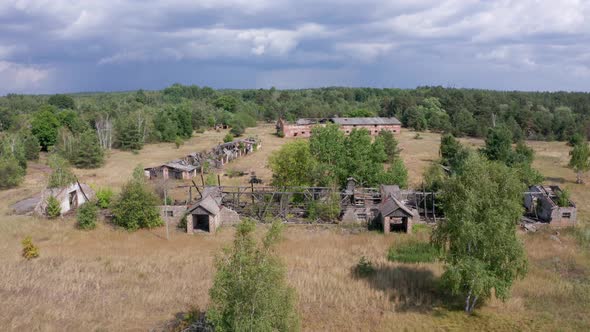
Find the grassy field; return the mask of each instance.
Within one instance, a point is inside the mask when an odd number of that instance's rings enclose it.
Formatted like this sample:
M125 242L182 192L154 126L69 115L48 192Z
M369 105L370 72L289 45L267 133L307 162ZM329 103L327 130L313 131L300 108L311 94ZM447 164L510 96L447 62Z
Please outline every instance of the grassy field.
M126 330L143 331L156 328L193 307L206 308L214 271L212 263L218 251L232 241L233 229L226 226L214 235L188 235L178 231L172 231L170 240L166 240L164 228L129 233L101 223L96 230L87 232L76 230L72 217L51 221L29 217L8 215L8 205L41 190L48 170L41 163L30 166L25 182L20 188L0 191L0 330L17 331L115 331ZM416 240L427 240L428 233L383 235L330 226L294 225L286 229L279 251L288 268L288 280L297 290L303 330L310 331L488 330L490 331L522 330L590 330L590 253L576 241L576 231L561 231L556 242L551 230L521 236L526 246L530 263L528 276L515 284L511 299L505 303L493 299L484 304L473 316L467 317L454 305L461 305L439 289L436 281L442 272L441 264L404 264L389 262L386 257L389 247ZM98 170L76 171L82 181L98 186L119 186L127 180L136 164L148 166L179 157L186 153L209 148L223 140L224 132L208 132L196 136L178 150L171 144L149 145L138 154L113 151L104 167ZM575 185L573 172L566 168L569 148L563 143L530 142L537 153L535 164L548 178L548 182L567 187L578 204L581 223L587 225L590 218L590 186ZM412 132L404 131L400 137L401 154L408 167L412 184L417 185L426 166L437 157L439 134L423 133L418 141ZM269 183L271 174L265 167L267 156L288 140L274 136L272 124L247 130L263 139L262 150L231 163L226 167L255 173ZM22 259L20 241L29 234L40 248L41 258L27 262ZM366 278L358 278L351 272L361 257L366 256L376 266L376 274ZM223 176L221 184L246 184L246 176L232 179ZM464 139L464 143L474 146L482 145L482 140ZM260 226L256 233L262 234L266 226Z

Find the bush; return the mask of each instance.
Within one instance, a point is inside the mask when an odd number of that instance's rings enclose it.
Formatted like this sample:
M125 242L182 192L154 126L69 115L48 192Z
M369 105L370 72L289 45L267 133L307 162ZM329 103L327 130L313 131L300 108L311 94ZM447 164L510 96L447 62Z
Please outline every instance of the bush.
M39 257L39 251L38 247L33 244L31 236L28 236L21 242L23 247L22 255L24 258L28 260Z
M355 274L360 277L367 277L375 273L375 269L371 261L364 256L362 256L357 264L354 269Z
M234 140L234 136L230 133L227 133L224 138L224 140L223 138L224 143L228 143L233 141Z
M244 126L242 124L238 123L237 123L233 125L230 131L230 132L233 136L238 137L244 134L245 130Z
M47 200L47 202L46 211L45 211L48 218L53 219L59 217L61 214L61 206L59 201L53 196L49 196Z
M134 171L134 176L123 188L121 193L116 201L114 202L112 210L115 223L120 226L128 230L133 231L142 228L152 228L163 224L157 205L161 202L158 197L148 188L143 179L142 168L138 166Z
M19 165L18 161L14 158L0 157L0 188L5 189L15 187L19 185L22 181L25 173L24 169Z
M48 163L52 171L49 177L48 183L48 187L53 188L57 188L67 186L75 182L76 178L74 174L70 171L70 166L67 160L60 156L56 154L51 154L49 158Z
M97 215L98 209L96 205L90 202L87 202L79 207L77 217L78 228L86 230L90 230L95 228L96 226Z
M411 242L398 246L392 246L389 250L387 258L391 261L406 263L431 263L436 261L438 257L438 250L429 243L423 242Z
M112 198L114 195L113 191L109 188L101 188L96 192L96 196L97 200L96 204L99 208L104 209L108 208L111 204Z
M176 149L179 149L181 145L184 145L184 141L179 137L177 136L175 139L175 145Z

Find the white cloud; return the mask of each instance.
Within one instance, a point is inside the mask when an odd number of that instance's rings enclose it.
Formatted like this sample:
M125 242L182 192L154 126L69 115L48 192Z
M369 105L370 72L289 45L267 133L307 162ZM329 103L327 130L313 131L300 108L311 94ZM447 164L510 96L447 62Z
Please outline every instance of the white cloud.
M42 83L48 79L50 74L51 70L5 61L0 61L0 93L14 92L18 92L39 87Z
M381 56L385 55L395 48L395 44L391 43L365 42L348 42L346 43L339 43L335 45L336 50L343 52L352 57L363 62L372 62L377 58Z

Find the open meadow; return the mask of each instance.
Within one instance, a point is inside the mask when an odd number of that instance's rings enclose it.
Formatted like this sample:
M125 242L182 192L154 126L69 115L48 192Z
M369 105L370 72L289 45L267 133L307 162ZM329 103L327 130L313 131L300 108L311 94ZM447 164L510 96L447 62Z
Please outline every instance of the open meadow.
M334 225L291 225L286 228L279 252L288 269L288 281L296 289L303 331L487 330L491 331L590 330L590 239L580 240L580 234L590 225L590 185L575 185L575 174L567 167L569 147L563 142L527 142L537 152L534 164L547 178L547 183L556 183L570 190L579 210L579 227L575 230L562 230L555 236L555 231L545 230L532 234L518 233L525 243L529 260L529 271L527 277L515 283L511 298L505 303L494 299L487 301L473 316L466 316L457 301L440 290L437 279L443 271L440 263L403 264L386 261L388 248L416 239L427 241L428 228L418 227L415 234L383 234ZM159 329L178 315L193 308L206 308L214 271L213 262L220 249L232 243L233 227L223 227L214 235L188 235L175 229L167 241L165 227L130 233L101 222L93 231L77 230L73 216L50 221L33 217L9 215L9 205L39 191L44 185L49 169L41 163L29 165L25 181L20 187L0 192L0 330L17 331L141 331ZM225 132L208 131L194 136L178 149L168 143L148 145L138 153L111 151L103 167L95 170L75 170L81 181L96 187L109 186L117 190L130 176L135 165L151 166L197 151L208 149L221 142ZM409 172L411 186L420 185L422 173L429 163L438 158L439 134L421 132L421 139L416 139L413 131L404 130L399 137L401 153ZM262 149L226 165L225 171L232 169L256 174L267 183L271 181L271 172L266 166L268 156L292 139L281 139L274 135L274 125L266 124L247 130L246 135L256 135L262 139ZM40 258L30 261L21 258L21 240L29 234L40 249ZM376 274L366 278L357 278L351 271L363 255L376 266ZM231 185L246 184L250 176L230 178L222 175L222 184ZM463 143L475 147L483 144L482 140L462 139ZM260 225L256 234L262 234L266 226Z

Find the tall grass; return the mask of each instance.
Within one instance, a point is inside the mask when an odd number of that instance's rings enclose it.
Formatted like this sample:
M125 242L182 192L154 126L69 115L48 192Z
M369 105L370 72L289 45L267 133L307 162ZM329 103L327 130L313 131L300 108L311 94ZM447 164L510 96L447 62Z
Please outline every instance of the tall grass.
M387 257L389 261L405 263L431 263L435 262L438 258L439 253L430 243L424 242L420 242L414 241L398 246L394 246L390 247L388 252Z

